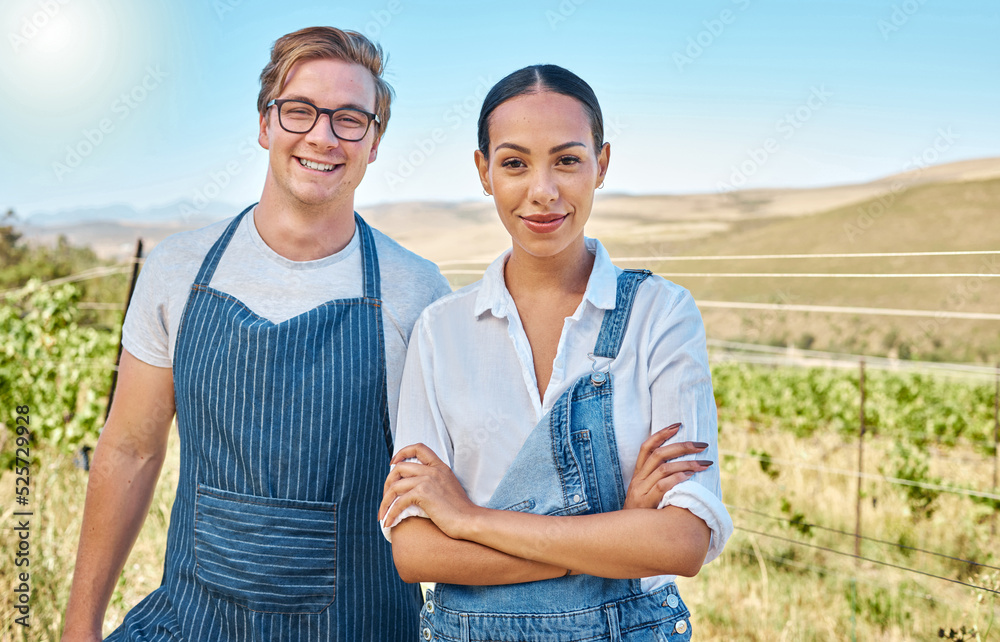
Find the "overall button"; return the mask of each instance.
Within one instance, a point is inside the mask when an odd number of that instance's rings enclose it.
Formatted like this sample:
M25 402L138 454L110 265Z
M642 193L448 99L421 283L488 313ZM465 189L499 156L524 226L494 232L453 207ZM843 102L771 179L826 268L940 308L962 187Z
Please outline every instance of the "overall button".
M665 605L671 608L676 608L679 603L679 598L675 595L671 594L666 598Z
M430 629L425 627L422 631L422 636L425 641L430 641L432 638L432 633Z
M572 499L574 503L580 503L582 499L580 495L579 494L575 494Z
M688 630L688 626L685 620L681 620L676 623L675 628L676 633L683 635ZM429 632L427 629L424 630Z
M597 386L601 386L606 380L606 375L601 372L596 372L591 375L591 380L593 384Z
M434 606L433 602L429 601L426 604L426 608L427 612L431 614L434 613Z

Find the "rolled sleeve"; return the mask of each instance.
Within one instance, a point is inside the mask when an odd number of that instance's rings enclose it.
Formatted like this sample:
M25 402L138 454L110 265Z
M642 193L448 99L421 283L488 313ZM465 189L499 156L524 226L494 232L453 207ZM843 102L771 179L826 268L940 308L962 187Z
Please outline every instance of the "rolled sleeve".
M409 517L414 517L429 518L429 516L421 507L414 505L410 505L403 510L392 523L387 525L384 518L379 522L384 538L391 543L391 529ZM421 463L417 459L411 458L404 461L408 463ZM397 498L390 507L390 510L396 504ZM395 465L390 467L390 473L395 466Z
M732 521L722 501L719 459L717 417L707 353L705 331L701 316L691 295L685 289L667 316L654 325L649 367L653 426L663 426L678 422L683 425L670 442L703 442L709 444L706 451L678 458L682 460L703 459L713 461L714 465L679 484L664 494L658 507L674 506L686 509L703 520L712 531L709 550L704 563L710 562L720 554L733 531Z
M702 519L711 530L711 538L709 548L703 564L707 564L719 556L733 531L733 524L731 518L721 500L713 493L699 483L689 480L677 485L666 493L659 504L659 508L674 506L688 510L696 516Z

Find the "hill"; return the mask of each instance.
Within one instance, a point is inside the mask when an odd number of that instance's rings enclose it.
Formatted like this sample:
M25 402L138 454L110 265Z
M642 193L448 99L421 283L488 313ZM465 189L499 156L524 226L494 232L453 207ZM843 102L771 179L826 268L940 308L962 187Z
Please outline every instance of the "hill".
M1000 250L1000 225L995 221L1000 204L1000 158L987 158L919 168L863 184L799 189L758 189L719 193L635 196L599 193L586 232L601 239L615 257ZM901 357L995 362L1000 360L1000 328L996 321L961 321L883 316L727 310L704 307L709 337ZM1000 312L1000 278L737 278L668 276L691 290L697 300L935 310ZM497 220L491 198L470 202L388 203L359 208L369 222L421 255L464 273L448 275L455 286L470 282L483 267L509 245L509 237ZM125 258L141 235L148 251L165 235L237 213L242 206L215 203L195 219L181 216L192 204L179 203L142 212L117 208L79 213L62 213L38 218L60 224L23 226L26 238L49 243L62 234L106 257ZM703 272L1000 273L1000 256L780 260L656 262L646 266L660 273Z
M749 219L734 223L727 230L705 238L649 244L617 244L616 253L699 256L1000 250L1000 224L996 223L1000 199L1000 178L974 181L923 182L856 203L811 215ZM939 278L720 278L682 276L668 277L690 289L697 300L730 301L999 313L1000 280L977 275L1000 275L1000 255L973 255L969 256L844 259L784 259L662 262L649 266L657 272L798 273L965 273L977 276ZM809 348L925 359L953 359L994 363L1000 360L1000 326L997 322L905 317L705 310L704 314L711 337Z

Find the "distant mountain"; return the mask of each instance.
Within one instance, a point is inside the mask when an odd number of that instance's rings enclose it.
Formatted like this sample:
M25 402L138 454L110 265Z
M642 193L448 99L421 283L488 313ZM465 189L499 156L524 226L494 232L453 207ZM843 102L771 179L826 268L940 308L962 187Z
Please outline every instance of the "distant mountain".
M957 186L952 193L960 194L960 184L1000 178L1000 158L988 158L921 167L866 183L795 189L762 188L698 194L634 195L599 193L586 231L601 240L608 247L623 254L687 253L697 243L718 238L719 244L710 250L721 251L729 239L743 238L747 229L768 226L779 221L847 209L857 218L859 206L874 211L901 200L904 194L925 185L948 184ZM413 251L435 261L465 261L488 262L510 245L509 237L497 218L492 199L484 197L473 201L385 203L358 208L366 220ZM128 257L139 236L148 250L169 234L199 227L237 214L242 206L219 202L200 203L180 201L164 206L139 210L122 205L32 215L22 227L25 236L36 242L52 242L61 234L77 244L88 245L105 258ZM772 237L779 248L815 227L816 221L807 221L793 234ZM862 229L869 220L852 218L847 222ZM743 254L738 243L723 253Z
M139 210L124 204L117 204L96 208L86 208L36 214L26 218L26 223L33 227L48 227L60 225L73 225L95 221L140 224L184 223L190 221L205 223L220 220L233 215L238 206L220 202L196 203L189 201L179 201L167 205Z

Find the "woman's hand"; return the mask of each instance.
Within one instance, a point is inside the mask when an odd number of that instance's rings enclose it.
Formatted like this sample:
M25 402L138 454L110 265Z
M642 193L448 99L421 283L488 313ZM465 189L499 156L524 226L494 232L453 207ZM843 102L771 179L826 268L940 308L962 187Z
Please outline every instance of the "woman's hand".
M396 465L390 472L384 484L383 497L379 510L379 520L385 518L385 525L391 525L406 507L413 505L423 509L433 522L449 537L462 539L460 530L475 512L483 509L472 502L451 469L426 445L419 443L401 449L389 463ZM415 457L420 463L406 462Z
M708 461L687 460L675 462L670 460L686 455L701 452L707 448L708 444L700 442L684 442L663 445L665 442L676 434L682 424L677 423L658 431L650 436L641 446L633 476L628 488L624 508L657 508L665 493L679 483L688 479L696 473L706 470L714 462Z

